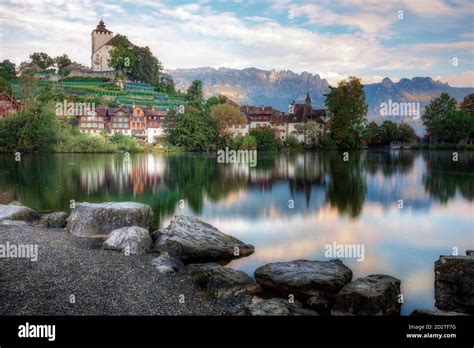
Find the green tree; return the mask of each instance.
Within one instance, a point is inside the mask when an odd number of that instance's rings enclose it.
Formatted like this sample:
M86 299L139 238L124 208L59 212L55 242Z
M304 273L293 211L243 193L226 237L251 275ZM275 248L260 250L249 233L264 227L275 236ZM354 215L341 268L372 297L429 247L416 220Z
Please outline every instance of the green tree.
M174 120L176 125L174 129L170 129L170 126L167 125L165 129L167 136L167 141L173 145L180 145L185 147L189 151L202 151L209 150L215 142L215 130L213 129L210 115L204 109L191 105L187 105L183 114L174 115L174 117L170 115L168 121L171 125Z
M234 125L243 125L247 123L246 117L242 115L241 111L237 108L228 104L218 104L211 107L211 111L210 113L214 128L215 128L217 136L224 141L226 146L228 146L228 142L232 134L230 131L230 127Z
M160 77L158 82L153 83L153 84L155 91L167 94L168 95L172 95L172 96L177 94L175 87L175 85L173 79L170 75L165 73L161 73Z
M53 58L52 58L47 54L43 52L36 52L30 55L31 63L35 64L42 69L45 70L53 66L55 62Z
M347 80L341 80L336 88L330 86L330 93L326 95L326 99L325 103L329 114L332 119L331 135L336 145L342 149L358 148L359 144L358 133L357 131L364 120L367 110L367 105L365 102L365 95L363 86L358 78L351 77Z
M416 134L413 128L409 125L405 123L400 123L398 126L398 139L396 139L402 143L410 143L414 141L416 136Z
M469 115L465 110L450 110L447 114L436 120L432 126L434 132L441 143L457 144L468 139L468 138L474 131L474 118Z
M202 81L198 80L194 80L188 88L186 94L186 100L190 101L195 103L202 104L204 99L203 92L203 88Z
M435 130L437 121L442 118L450 112L455 111L457 107L457 103L455 99L451 97L446 93L442 93L440 96L432 100L428 106L426 106L425 111L421 118L424 125L427 131L431 133L437 138L437 135Z
M249 135L255 137L257 144L257 150L262 151L275 151L277 148L277 143L275 137L274 131L270 128L266 127L257 128L250 130Z
M25 152L31 152L36 151L45 152L52 151L57 141L57 137L59 126L58 118L55 115L53 110L43 108L37 105L35 105L27 109L22 110L7 118L0 121L0 150L7 152L12 152L16 151Z
M6 81L12 80L16 78L16 68L15 64L6 59L2 62L0 64L0 77L3 77Z
M373 121L366 125L364 134L365 134L364 138L368 146L376 146L380 145L380 134L379 127L376 122Z
M149 47L143 47L133 46L133 53L136 58L136 63L132 65L130 71L128 71L127 75L131 79L153 84L160 84L162 72L163 68L161 62L154 56ZM166 88L170 89L169 80L167 80L168 85L166 85ZM174 89L174 82L173 87Z
M396 122L385 120L381 125L379 129L379 133L380 141L382 145L389 146L392 142L397 141L399 137L398 134L398 127Z
M5 92L11 94L12 92L11 84L2 76L0 76L0 93Z
M64 55L59 56L54 59L58 72L60 75L65 76L67 73L65 68L72 64L72 62L66 54L62 54Z
M110 57L109 65L119 72L119 78L135 69L135 65L137 64L137 58L133 46L127 38L126 36L121 35L117 35L116 42L111 52Z

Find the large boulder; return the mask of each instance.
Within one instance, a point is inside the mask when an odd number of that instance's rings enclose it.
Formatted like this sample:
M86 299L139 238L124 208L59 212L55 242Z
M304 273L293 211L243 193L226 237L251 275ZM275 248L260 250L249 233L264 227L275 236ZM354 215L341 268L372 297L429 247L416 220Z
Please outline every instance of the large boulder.
M440 256L439 260L435 262L435 304L438 309L446 311L453 311L465 313L474 314L474 257L471 252L467 254L470 256Z
M385 315L383 316L400 315L401 302L399 304L400 285L400 281L396 278L386 275L368 275L370 276L358 279L344 286L341 291L337 294L334 306L331 311L332 316L343 315L347 316L351 315L360 316L365 315L376 316Z
M119 203L110 202L106 203L77 203L74 209L71 213L67 221L67 231L77 236L85 237L99 235L107 235L117 229L124 227L137 226L145 228L149 228L153 218L153 212L150 206L144 204L132 202L121 202Z
M158 230L153 234L154 246L154 251L162 252L166 251L173 255L178 256L184 263L201 262L225 261L250 255L255 251L252 245L246 244L234 237L225 234L218 230L214 227L194 217L184 216L177 215L173 217L169 225L165 228Z
M32 209L22 205L16 205L10 204L6 205L0 204L0 221L5 220L14 220L27 221L29 222L37 220L41 217Z
M112 250L121 251L126 254L133 255L143 254L151 250L152 242L148 229L136 226L130 227L125 227L112 231L104 242L103 247L104 250Z
M257 297L253 297L250 302L245 304L241 310L236 315L253 316L318 316L318 313L314 311L302 308L301 309L301 304L297 301L291 303L287 300L280 298L276 298L264 299Z
M292 294L296 297L306 301L310 298L315 296L324 298L327 302L332 303L335 296L343 286L350 282L352 278L352 271L339 260L319 261L297 260L298 261L272 263L259 267L255 272L255 279L262 287L278 293L287 295Z
M253 279L243 272L222 266L216 263L209 263L205 264L192 264L187 266L186 269L191 275L195 283L200 287L208 290L217 298L237 296L247 294L254 294L261 291L261 288Z
M39 224L43 226L52 227L62 227L66 226L67 222L67 213L63 212L53 212L42 217Z
M156 268L159 273L167 274L168 273L174 273L180 271L184 266L180 259L174 256L170 256L168 252L163 252L156 258L152 260L152 265Z

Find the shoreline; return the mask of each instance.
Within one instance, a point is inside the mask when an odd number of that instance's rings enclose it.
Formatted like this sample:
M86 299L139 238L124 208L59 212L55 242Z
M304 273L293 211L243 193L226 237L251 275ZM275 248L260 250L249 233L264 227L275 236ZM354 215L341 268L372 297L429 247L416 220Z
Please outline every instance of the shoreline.
M195 285L189 275L183 272L172 274L159 274L150 262L158 253L125 256L120 253L101 250L102 242L98 240L77 237L68 233L62 228L44 227L29 225L19 226L0 226L0 243L38 245L38 262L33 262L28 259L8 258L0 259L0 315L163 315L226 315L236 303L222 298L217 300L204 290ZM180 303L179 294L184 295L185 303ZM74 295L75 303L71 303L71 295Z

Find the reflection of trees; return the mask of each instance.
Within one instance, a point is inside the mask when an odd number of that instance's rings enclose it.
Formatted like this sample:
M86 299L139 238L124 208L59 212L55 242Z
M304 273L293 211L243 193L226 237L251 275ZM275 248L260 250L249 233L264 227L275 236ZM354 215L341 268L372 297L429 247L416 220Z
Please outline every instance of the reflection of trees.
M341 214L348 214L350 217L355 218L360 215L365 199L365 195L367 191L367 187L362 166L360 159L360 152L349 152L349 161L343 161L343 157L342 153L338 153L330 152L326 158L328 162L329 174L330 178L326 190L327 198L331 206L335 206Z
M384 176L391 176L397 173L404 174L409 172L412 168L415 157L415 153L411 151L405 151L402 150L398 151L371 151L364 154L364 160L363 158L364 167L368 172L373 175L380 171L381 171Z
M434 198L444 203L455 197L458 190L463 197L470 201L474 200L474 175L472 170L474 167L474 154L468 151L458 152L458 161L453 161L453 153L446 151L435 151L431 152L424 152L423 155L426 165L426 173L423 178L423 183L426 191Z

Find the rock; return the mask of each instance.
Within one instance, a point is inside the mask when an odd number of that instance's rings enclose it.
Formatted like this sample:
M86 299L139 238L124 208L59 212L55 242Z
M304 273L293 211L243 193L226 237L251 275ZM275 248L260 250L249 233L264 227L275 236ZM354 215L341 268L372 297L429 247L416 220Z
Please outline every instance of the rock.
M432 310L420 309L416 309L409 315L412 316L469 316L469 314L456 312L450 311Z
M136 226L131 227L125 227L112 231L105 242L103 244L103 249L122 251L126 254L134 255L143 254L151 250L152 242L151 237L148 230L144 228Z
M27 221L32 222L30 221L38 220L40 217L35 211L25 206L21 205L15 205L11 204L7 205L0 205L0 220L16 220Z
M180 271L184 266L180 259L176 257L170 256L168 252L164 252L160 254L160 256L152 260L152 265L159 271L157 272L165 274L168 273L172 273Z
M18 201L13 201L8 204L9 205L24 206L24 204L22 202Z
M470 256L440 256L439 260L435 262L435 305L438 309L446 311L451 311L474 314L474 257Z
M332 303L337 292L352 279L352 271L339 260L319 261L297 260L298 261L272 263L259 267L255 272L255 280L265 289L269 289L276 292L287 295L292 294L296 297L305 301L314 296L318 296L323 298L330 303Z
M144 204L132 202L121 202L119 203L109 202L107 203L77 203L74 209L67 220L67 231L77 236L86 237L94 235L108 234L117 229L124 227L139 226L139 227L148 228L153 218L153 212L150 206Z
M1 220L0 222L0 226L8 226L6 227L13 226L23 226L32 225L29 223L24 221L8 220Z
M225 261L250 255L254 252L254 246L246 244L234 237L224 234L212 226L194 217L176 215L167 227L157 231L153 234L154 244L154 251L162 252L167 251L171 254L178 256L184 263L201 262Z
M51 227L62 227L66 226L67 220L67 213L63 212L53 212L42 217L39 224L44 226Z
M195 283L202 288L204 288L212 292L215 297L219 298L237 296L245 294L254 294L261 291L261 288L253 279L243 272L222 266L216 263L209 263L205 264L192 264L187 266L186 269L191 275Z
M309 298L306 302L306 305L310 308L315 310L319 313L323 314L329 314L330 306L330 304L328 300L318 294Z
M386 275L370 275L363 278L359 278L343 287L336 297L334 306L330 313L335 316L342 315L351 315L360 316L365 315L376 316L385 315L383 316L400 315L401 302L399 303L398 295L400 294L400 281L396 278Z
M237 315L258 316L316 316L319 314L317 312L306 309L301 308L301 304L296 301L295 300L295 304L291 304L286 300L279 298L264 299L257 297L253 297L250 303L246 304L243 308Z

